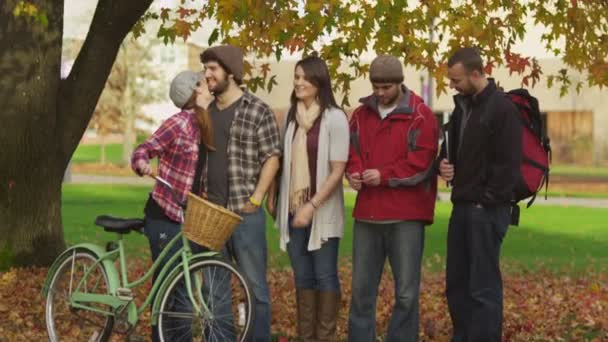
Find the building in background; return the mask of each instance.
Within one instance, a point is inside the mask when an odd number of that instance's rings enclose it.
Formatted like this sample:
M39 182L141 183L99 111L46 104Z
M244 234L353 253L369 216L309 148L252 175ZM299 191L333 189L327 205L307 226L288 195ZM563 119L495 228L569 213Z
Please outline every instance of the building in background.
M560 97L558 85L549 89L544 77L537 85L529 90L532 95L538 98L539 102L553 150L553 164L608 165L608 90L595 87L591 88L584 86L578 94L573 86L565 96ZM280 123L289 103L295 61L284 61L272 64L271 74L276 74L278 84L271 93L260 91L256 93L275 109ZM438 122L446 122L454 106L452 98L454 91L448 90L448 93L440 96L433 94L432 102L434 111L438 117ZM358 99L371 94L371 86L368 79L359 78L352 83L349 99L352 108L344 108L349 112L358 105ZM506 68L496 68L492 75L506 91L521 87L521 77L510 75ZM405 68L405 84L417 93L421 93L423 77L421 72L411 68ZM543 59L539 62L545 75L555 74L564 66L559 59ZM586 84L584 76L574 72L571 76L574 85L580 79ZM339 103L343 94L336 94Z
M579 94L573 87L564 97L560 97L558 87L548 88L544 77L530 92L539 99L540 107L546 120L546 126L553 149L553 163L563 163L585 165L608 165L608 90L604 89L583 87ZM205 47L209 34L214 27L206 26L194 33L187 43L179 39L173 44L167 45L155 38L156 28L152 24L148 31L147 45L152 51L154 62L168 81L158 86L165 87L163 94L168 94L169 80L180 71L185 69L202 70L199 58L199 54ZM278 84L271 93L260 91L255 93L274 109L279 123L283 122L284 114L288 108L292 85L294 67L298 56L287 56L280 62L273 61L249 60L255 66L267 62L271 64L271 75L276 75ZM86 2L67 0L65 8L65 28L64 39L84 39L96 4L96 1ZM155 121L146 128L153 130L165 119L177 111L166 95L161 101L144 106L145 113ZM440 96L433 94L431 98L432 108L439 117L439 122L445 122L453 108L452 91ZM405 83L415 91L428 98L429 94L421 90L427 73L406 67ZM357 107L359 97L367 96L371 91L369 80L361 78L353 82L349 99L352 108ZM521 77L509 75L508 70L499 68L494 70L493 75L504 89L520 88ZM556 74L563 66L562 62L555 58L541 58L539 62L545 75ZM153 3L153 8L176 6L177 0L158 0ZM579 80L586 84L585 75L573 73L573 85ZM342 100L342 94L337 94L338 102ZM368 63L374 56L368 56ZM536 32L530 32L530 36L534 36ZM344 108L349 113L351 108Z

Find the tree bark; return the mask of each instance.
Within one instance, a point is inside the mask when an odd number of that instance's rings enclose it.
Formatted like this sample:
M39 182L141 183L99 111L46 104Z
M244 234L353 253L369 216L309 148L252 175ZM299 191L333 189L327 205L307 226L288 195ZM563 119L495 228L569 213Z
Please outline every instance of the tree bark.
M129 54L128 50L133 48L132 44L124 44L124 59L123 63L125 72L125 88L124 90L125 96L122 97L121 104L121 112L123 116L124 123L123 142L123 150L122 161L124 165L129 165L133 151L136 138L135 135L135 110L132 86L134 82L130 79L128 63Z
M123 115L125 115L125 128L123 136L123 148L122 163L125 165L129 165L133 152L136 139L135 128L135 115L133 106L130 107L128 112L123 112Z
M151 0L136 1L100 0L88 35L71 72L66 80L60 82L60 72L63 26L63 1L32 1L39 11L47 13L48 26L27 16L14 16L13 11L19 0L4 0L0 7L0 94L0 151L0 252L9 258L8 264L18 265L49 265L64 248L63 230L61 222L61 182L66 167L90 119L121 42L134 24L150 6Z
M106 159L106 143L105 134L101 134L100 137L100 164L105 165L107 160Z

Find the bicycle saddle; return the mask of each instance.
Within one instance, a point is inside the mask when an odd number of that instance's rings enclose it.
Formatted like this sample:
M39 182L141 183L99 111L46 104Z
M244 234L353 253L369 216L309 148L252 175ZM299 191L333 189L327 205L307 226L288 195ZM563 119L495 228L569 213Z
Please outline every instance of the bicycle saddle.
M103 227L105 231L124 234L128 234L132 229L141 233L141 229L144 225L144 219L132 219L117 218L106 215L101 215L96 218L95 223L98 226Z

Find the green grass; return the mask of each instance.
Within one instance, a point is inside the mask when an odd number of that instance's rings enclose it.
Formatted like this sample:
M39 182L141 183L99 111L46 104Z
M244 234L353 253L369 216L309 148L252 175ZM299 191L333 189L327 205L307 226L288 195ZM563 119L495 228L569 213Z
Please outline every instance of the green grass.
M592 167L588 166L566 165L551 165L550 168L551 175L568 176L583 176L604 177L608 177L608 167Z
M62 212L65 240L70 245L82 242L90 242L105 245L105 243L115 238L115 234L107 233L101 228L94 225L95 216L105 214L120 217L143 218L143 208L148 195L149 188L140 186L110 185L63 185ZM126 236L127 253L137 256L142 255L149 257L147 240L143 235L132 233Z
M602 199L608 199L608 193L600 192L596 193L588 192L574 191L562 189L557 189L555 190L548 190L546 194L548 198L555 197L583 198ZM540 201L544 199L545 195L544 187L542 190L538 192L536 201ZM444 185L439 184L438 191L445 193L452 191ZM551 188L551 185L548 187Z
M567 190L561 189L551 190L547 191L547 197L560 197L581 198L604 199L608 198L608 193L598 192L599 193L584 192ZM544 189L537 194L537 200L542 200L545 196Z
M72 157L72 163L97 163L101 161L101 145L97 144L80 144L75 151ZM106 162L118 165L123 165L122 157L123 149L123 144L106 144ZM134 147L143 142L149 136L141 134L138 134L136 138L136 142Z
M547 197L561 197L584 198L591 198L604 199L608 198L608 193L600 189L601 190L595 192L583 191L579 191L575 189L565 188L558 183L552 183L550 178L549 186L546 193ZM586 169L581 167L571 166L557 166L557 173L551 168L551 175L569 176L579 178L589 177L600 178L606 177L606 182L608 182L608 168L595 168ZM445 181L439 179L438 186L438 191L443 193L452 191L447 187ZM537 200L542 200L545 196L545 188L543 187L538 193ZM563 184L567 186L568 182ZM583 173L587 171L587 175Z
M578 165L551 165L551 175L564 176L573 176L582 177L586 176L599 177L608 177L608 167L576 166ZM84 145L80 144L77 148L72 158L72 162L77 163L92 163L100 161L101 153L100 145ZM122 144L106 144L106 157L108 162L116 164L122 164ZM141 134L137 136L137 144L143 142L147 136Z
M101 145L84 145L80 144L77 148L74 153L72 159L72 163L78 164L79 163L95 163L100 162L101 158ZM122 144L106 144L106 162L119 165L122 164L122 154L123 148Z
M580 272L591 268L597 270L608 264L608 221L608 209L569 207L534 206L529 209L523 209L519 227L511 227L503 245L502 260L506 267L514 270L533 271L543 267L559 272ZM101 214L129 217L141 217L149 188L145 187L117 185L68 185L63 186L63 218L66 240L70 244L81 242L91 242L104 244L115 236L93 225L94 218ZM447 226L451 205L444 202L437 203L434 225L427 228L423 263L432 269L441 270L445 263ZM271 266L276 267L287 267L289 263L286 253L279 250L278 233L269 219L267 233ZM354 193L347 193L346 224L345 236L340 243L340 256L347 260L352 254L352 220L351 215ZM139 234L131 234L126 238L129 256L149 257L147 240Z

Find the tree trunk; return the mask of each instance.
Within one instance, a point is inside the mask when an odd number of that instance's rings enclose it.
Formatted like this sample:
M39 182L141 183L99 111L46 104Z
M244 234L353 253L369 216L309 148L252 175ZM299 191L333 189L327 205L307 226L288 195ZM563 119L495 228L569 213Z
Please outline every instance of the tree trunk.
M0 220L8 225L3 227L3 231L9 231L2 247L8 259L4 261L5 264L19 266L40 266L47 265L65 248L61 217L61 180L63 172L56 168L57 161L53 162L48 158L41 157L40 162L49 162L48 166L26 164L9 171L15 175L22 174L10 180L8 199L8 210L0 214Z
M125 129L123 145L123 156L122 160L124 165L130 165L131 156L133 152L136 139L134 124L134 118L131 114L127 114L126 126Z
M0 155L0 248L10 263L17 265L45 265L64 247L63 234L61 227L61 182L67 161L57 143L57 101L59 87L63 10L62 4L44 2L38 5L48 13L49 20L47 30L43 31L43 25L12 14L10 9L18 3L14 0L9 0L0 7L0 67L2 78L0 84L0 119L3 123L0 127L0 144L2 151Z
M54 110L45 110L47 102L38 90L32 90L32 95L38 101L30 101L29 96L25 96L3 107L4 113L19 113L22 108L29 107L30 115L27 120L9 120L0 130L2 151L0 159L0 226L0 247L8 256L10 264L19 265L47 265L64 247L63 232L61 224L61 188L62 180L68 161L62 154L57 142L58 138L53 128L56 124L54 118Z
M36 20L26 14L19 16L14 10L21 0L4 0L0 6L0 60L0 141L0 251L4 265L49 265L65 247L61 222L61 182L66 167L89 121L109 73L120 44L133 25L150 6L151 0L133 1L100 0L87 37L67 79L60 81L60 70L63 27L63 1L36 1L32 2L49 21Z
M135 135L135 109L134 107L135 95L132 88L134 82L129 73L129 62L130 50L134 48L130 40L122 44L123 53L121 62L124 69L125 84L124 93L121 100L120 107L124 122L123 139L123 150L122 161L124 165L129 165L136 138Z
M40 114L30 116L28 121L11 121L0 130L2 151L0 174L0 246L8 260L5 260L5 265L47 265L65 247L61 222L61 187L63 175L68 161L61 157L53 130L52 110L46 111L38 106L44 106L44 100L34 91L33 95L40 98L40 105L30 102L31 112ZM12 105L2 107L5 113L16 112L29 104L15 101Z
M125 125L123 136L123 151L122 160L124 165L129 165L133 151L136 138L135 133L135 111L134 107L132 103L133 100L131 96L132 92L127 91L129 86L128 82L126 91L127 95L123 100L124 101L122 114L124 119Z
M105 165L106 163L106 142L105 135L103 134L101 135L100 136L100 164Z

